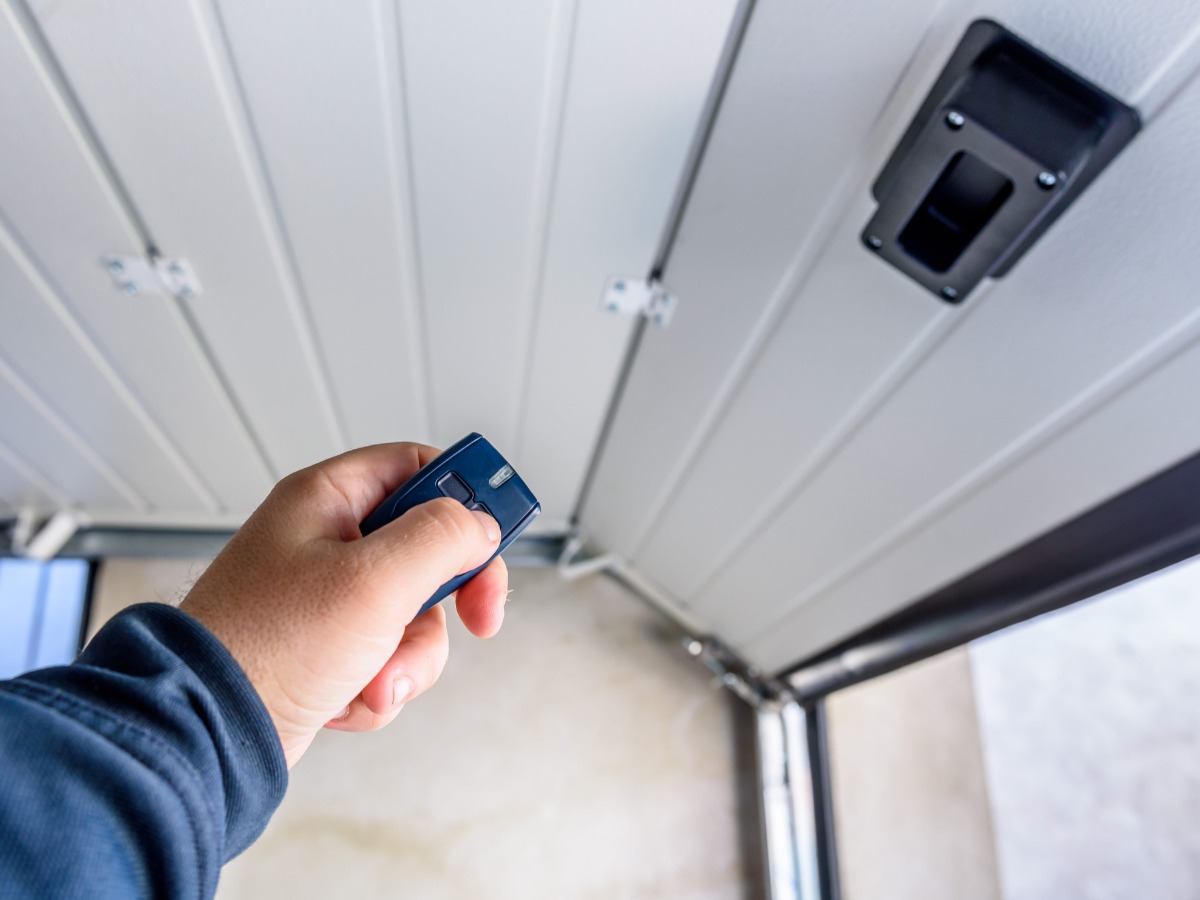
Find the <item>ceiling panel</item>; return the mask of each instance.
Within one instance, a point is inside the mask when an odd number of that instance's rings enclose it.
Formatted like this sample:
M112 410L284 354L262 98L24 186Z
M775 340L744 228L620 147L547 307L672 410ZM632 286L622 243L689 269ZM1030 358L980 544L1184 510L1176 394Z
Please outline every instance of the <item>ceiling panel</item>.
M168 508L191 509L207 506L215 509L215 499L197 483L189 483L183 472L141 424L136 403L126 403L116 388L117 382L109 367L81 348L79 335L65 323L60 301L9 234L0 227L0 284L4 284L4 302L0 304L0 354L6 369L47 407L112 469L146 507L154 505L153 498Z
M410 174L405 131L406 105L394 7L387 3L299 4L278 0L258 3L222 2L219 9L291 248L345 426L348 444L359 445L401 439L433 440L428 418L417 262L415 212L409 199Z
M19 458L6 446L0 444L0 507L10 511L24 507L40 509L56 508L69 503L65 494Z
M1033 436L1074 426L1074 409L1094 392L1137 371L1132 361L1197 314L1200 304L1192 291L1170 289L1200 279L1200 261L1190 250L1189 237L1165 226L1191 214L1200 200L1200 177L1189 149L1200 136L1195 124L1200 113L1200 90L1191 89L1124 154L1018 269L964 309L954 334L934 351L840 454L694 596L697 609L709 609L736 590L744 616L729 638L744 642L772 628L778 612L811 604L850 574L872 564L886 545L943 514L1003 467L1039 450ZM1159 445L1158 428L1143 434L1130 432L1120 445ZM785 551L791 562L786 573L764 570L764 562ZM775 595L770 608L755 616L762 590L788 591L789 600ZM1092 504L1129 485L1099 481ZM1031 507L1045 504L1044 496L1026 496Z
M4 423L4 455L10 459L10 465L31 473L30 483L33 488L56 499L60 496L70 499L74 505L106 510L112 509L148 512L149 508L144 498L102 458L0 357L0 422Z
M499 4L454 0L439 3L411 2L399 4L412 161L416 174L414 198L421 250L421 283L427 318L427 340L434 435L444 445L475 429L487 433L498 446L512 446L515 439L514 405L518 400L534 301L530 270L539 249L531 244L545 210L536 202L554 173L554 160L544 158L560 126L561 104L555 102L571 47L573 4L539 0Z
M185 257L195 266L205 292L187 305L267 456L273 474L282 474L344 449L346 443L308 305L296 269L218 20L208 3L167 3L141 0L43 5L36 9L44 34L163 255Z
M1169 410L1186 397L1163 381L1149 408L1116 446L1092 453L1067 436L1129 409L1118 401L1153 357L1194 328L1196 271L1186 244L1200 189L1193 157L1198 109L1187 84L1196 66L1200 8L1186 2L1132 8L1122 4L944 3L905 37L913 12L864 0L835 18L800 12L792 3L759 0L666 274L682 305L669 331L649 336L637 361L585 519L603 544L632 557L638 568L765 669L779 668L852 632L1200 447ZM868 187L968 22L982 13L999 20L1140 106L1150 126L1009 277L979 290L961 307L947 307L863 250L857 236L873 209ZM791 49L801 40L831 48L815 73ZM1071 479L1064 446L1081 456L1074 481L1047 500L1054 478ZM857 136L821 166L826 143L849 129ZM814 171L816 202L798 202L791 192Z
M710 426L720 419L746 365L756 357L827 243L829 229L842 215L855 159L870 146L873 125L920 40L936 1L931 0L876 18L843 15L831 5L761 2L756 6L666 272L666 283L681 296L680 306L667 330L652 329L644 340L621 407L619 427L613 431L600 464L596 488L583 516L588 528L607 546L640 562L640 550L707 439ZM885 311L903 320L905 330L918 329L937 312L923 304L907 310L901 301ZM861 48L855 55L843 52L849 44Z
M138 482L148 506L171 509L250 508L271 484L260 466L247 465L247 441L175 307L159 298L129 298L115 290L99 259L101 253L135 254L138 244L73 128L40 61L5 11L0 17L0 128L6 136L0 147L0 236L5 262L3 314L10 319L0 339L5 354L62 414L82 428L82 419L93 418L92 428L82 430L94 452Z
M5 80L0 96L14 138L1 148L0 209L30 312L8 336L19 401L42 418L37 439L0 433L22 472L56 459L37 503L73 504L111 522L226 526L252 508L277 476L351 445L409 437L444 444L479 429L512 455L543 500L543 521L561 525L570 517L630 332L630 320L598 309L603 284L611 274L642 274L648 269L736 2L528 0L517 6L476 2L254 3L195 0L176 4L4 0ZM205 289L198 298L125 297L114 289L98 260L105 253L136 254L147 245L192 262ZM61 446L37 453L51 434Z
M519 433L513 454L548 509L565 516L576 502L629 334L629 319L598 312L599 289L612 274L647 274L735 6L731 0L607 0L579 4L567 81L569 85L561 118L557 168L542 233L542 257L531 277L537 312L525 354L523 406L515 415Z

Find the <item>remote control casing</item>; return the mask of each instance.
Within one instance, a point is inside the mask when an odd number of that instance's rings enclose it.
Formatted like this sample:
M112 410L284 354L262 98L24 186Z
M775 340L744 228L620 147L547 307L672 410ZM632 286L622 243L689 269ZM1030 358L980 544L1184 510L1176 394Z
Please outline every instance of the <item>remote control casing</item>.
M382 527L416 505L443 496L449 496L471 509L481 509L491 514L500 526L501 540L495 553L484 564L445 583L421 608L417 615L422 614L470 580L517 538L540 512L540 504L521 478L496 449L478 433L472 433L453 445L423 467L365 518L359 527L364 536Z

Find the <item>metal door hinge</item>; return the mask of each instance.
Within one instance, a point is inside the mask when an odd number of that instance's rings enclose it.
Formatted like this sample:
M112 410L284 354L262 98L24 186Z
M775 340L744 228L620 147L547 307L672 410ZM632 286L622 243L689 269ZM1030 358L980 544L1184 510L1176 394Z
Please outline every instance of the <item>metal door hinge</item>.
M166 294L181 300L190 299L201 294L201 285L190 262L181 258L165 258L155 255L146 257L134 256L104 255L102 263L110 275L116 287L129 296L144 294Z
M687 637L681 641L686 651L705 665L714 675L714 686L726 688L755 709L776 709L795 700L788 687L778 680L767 676L748 664L717 639L712 637L703 638Z
M601 308L608 312L623 314L640 314L661 328L668 325L677 305L677 297L658 280L620 276L614 276L607 281L601 303Z

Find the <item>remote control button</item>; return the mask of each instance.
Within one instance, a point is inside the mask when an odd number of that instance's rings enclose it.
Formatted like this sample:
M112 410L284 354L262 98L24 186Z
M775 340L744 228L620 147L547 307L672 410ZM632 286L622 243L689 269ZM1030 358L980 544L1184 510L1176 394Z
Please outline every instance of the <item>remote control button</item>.
M474 495L469 486L454 472L449 472L441 477L436 483L441 493L466 505L471 501Z

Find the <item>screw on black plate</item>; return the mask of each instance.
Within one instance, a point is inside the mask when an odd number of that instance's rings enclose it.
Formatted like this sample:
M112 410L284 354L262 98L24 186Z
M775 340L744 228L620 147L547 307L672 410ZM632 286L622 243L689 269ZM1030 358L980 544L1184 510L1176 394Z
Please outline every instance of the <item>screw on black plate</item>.
M875 235L868 235L863 239L868 247L874 250L882 249L883 243L882 239Z
M941 295L948 300L955 300L958 296L958 292L954 287L946 286L941 289Z
M946 114L945 121L948 127L954 130L960 129L965 123L965 117L958 111L952 110Z
M1047 171L1041 171L1037 177L1037 182L1040 187L1048 190L1056 186L1058 182L1058 178L1054 173Z

